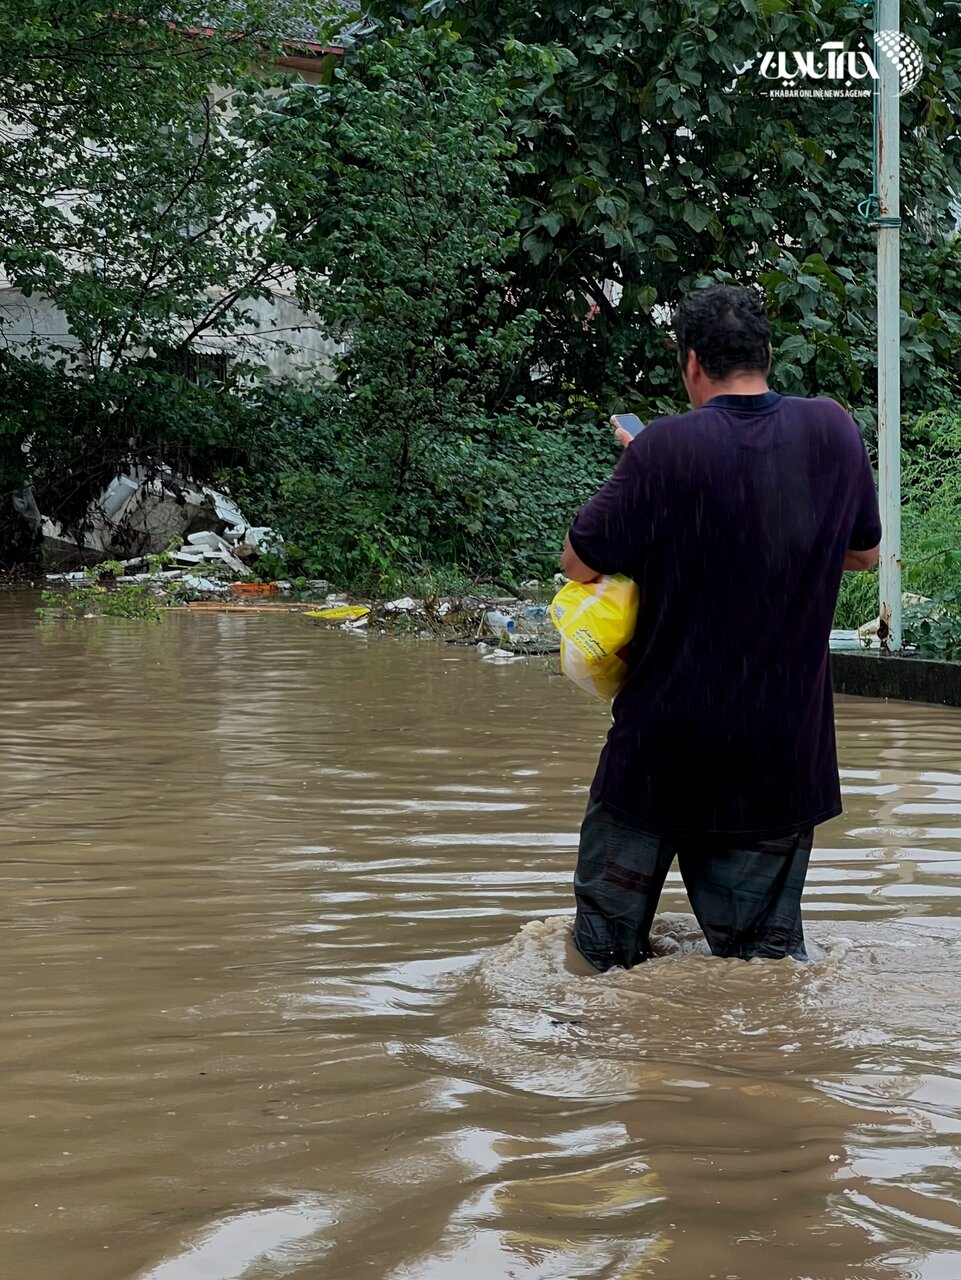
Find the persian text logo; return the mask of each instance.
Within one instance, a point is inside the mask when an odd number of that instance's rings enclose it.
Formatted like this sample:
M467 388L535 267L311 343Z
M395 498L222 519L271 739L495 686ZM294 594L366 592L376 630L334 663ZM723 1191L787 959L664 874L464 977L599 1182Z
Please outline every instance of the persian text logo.
M764 79L779 82L782 88L769 91L776 96L812 96L869 97L874 89L869 83L880 79L876 62L862 41L857 49L846 50L843 41L827 41L816 51L770 51L757 55L760 60L759 72ZM923 59L920 48L912 39L900 32L887 30L877 32L874 38L877 49L898 71L900 97L917 87L923 73ZM825 81L825 87L815 89L798 87L804 81Z

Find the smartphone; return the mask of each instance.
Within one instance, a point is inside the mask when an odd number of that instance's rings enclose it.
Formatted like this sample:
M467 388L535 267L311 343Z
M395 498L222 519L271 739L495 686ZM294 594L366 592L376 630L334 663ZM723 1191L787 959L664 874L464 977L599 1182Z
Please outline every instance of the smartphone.
M636 415L632 414L623 413L614 415L613 420L617 426L626 431L632 438L635 437L644 429L645 425Z

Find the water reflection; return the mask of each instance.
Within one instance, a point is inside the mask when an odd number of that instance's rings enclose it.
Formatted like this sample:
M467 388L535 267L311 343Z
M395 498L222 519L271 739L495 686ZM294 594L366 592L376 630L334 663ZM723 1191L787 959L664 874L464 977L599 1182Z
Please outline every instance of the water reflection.
M566 941L570 875L587 782L605 726L603 710L532 663L493 667L469 652L317 632L300 618L170 616L155 628L112 621L39 629L26 607L0 612L5 652L0 808L4 812L2 1062L0 1189L7 1272L34 1280L83 1280L268 1278L409 1280L734 1277L738 1280L953 1280L959 1263L961 1088L961 715L948 710L842 701L839 714L846 815L820 831L807 899L815 961L806 967L715 961L700 954L677 875L669 883L656 963L627 975L580 972Z

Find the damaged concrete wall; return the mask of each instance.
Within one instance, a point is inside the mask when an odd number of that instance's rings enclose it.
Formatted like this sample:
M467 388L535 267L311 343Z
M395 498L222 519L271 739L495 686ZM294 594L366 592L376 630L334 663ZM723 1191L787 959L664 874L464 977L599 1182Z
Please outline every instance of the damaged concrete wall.
M234 333L224 333L214 329L205 332L192 346L199 352L224 354L229 360L243 359L264 367L269 379L300 381L310 377L330 376L342 347L323 332L318 316L301 310L294 298L282 290L276 290L270 299L249 300L241 304L253 322ZM36 295L27 298L21 291L0 283L0 342L15 355L28 356L33 352L41 359L53 361L65 347L82 355L78 342L69 332L67 317L49 299Z

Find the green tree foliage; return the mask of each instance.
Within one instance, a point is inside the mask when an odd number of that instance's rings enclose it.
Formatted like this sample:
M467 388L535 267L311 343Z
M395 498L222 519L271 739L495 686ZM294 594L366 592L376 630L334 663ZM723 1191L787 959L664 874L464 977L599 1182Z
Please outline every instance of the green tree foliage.
M477 412L458 432L437 440L416 453L403 494L382 486L364 469L371 453L357 434L348 401L337 388L298 389L288 386L262 387L257 412L258 430L244 461L222 475L250 515L285 532L288 575L323 576L338 586L373 593L397 593L425 571L457 569L468 575L497 573L517 579L556 573L558 552L573 511L599 486L616 461L609 434L573 417L559 424L556 410L518 401L495 414Z
M6 53L0 77L0 168L3 196L0 218L0 265L16 289L52 300L62 312L65 330L58 354L94 378L113 371L149 346L176 352L211 325L228 329L242 322L241 298L262 295L272 268L268 210L255 176L257 160L243 134L244 80L252 63L270 59L279 42L264 30L270 15L246 5L219 4L214 28L203 10L181 13L174 24L166 7L149 3L114 6L17 0L2 10L0 33Z
M238 406L227 387L195 386L193 342L205 333L236 335L240 350L252 300L265 298L287 268L281 264L284 237L305 233L314 218L278 230L261 172L264 142L254 143L251 119L262 110L271 86L267 75L283 35L276 13L254 1L178 6L175 21L170 7L151 2L100 6L86 0L16 0L0 9L0 38L6 51L0 73L0 271L15 291L0 297L0 464L0 493L7 494L31 478L41 508L72 524L104 482L129 463L147 462L209 472L234 448ZM0 536L9 547L25 533L7 502L0 516ZM46 307L52 335L25 336L33 306Z
M556 0L529 6L513 0L369 0L382 25L312 86L265 77L287 25L267 0L214 0L202 7L123 3L104 9L88 0L17 0L0 10L0 269L22 294L54 300L65 337L42 345L0 348L0 497L31 479L43 512L76 522L99 487L130 461L164 463L201 480L218 474L238 484L252 512L290 535L298 564L347 584L375 584L420 563L547 571L566 520L612 462L604 411L626 405L646 416L678 408L682 398L664 310L697 283L726 278L764 288L776 321L775 385L788 392L835 394L870 425L874 398L874 234L856 206L871 193L871 107L867 101L780 99L762 93L753 63L764 49L809 49L869 32L867 10L840 0L611 1L578 9ZM926 55L922 85L902 100L904 207L902 321L906 407L913 412L956 400L961 387L961 252L949 207L959 179L959 10L904 0L904 26ZM225 385L189 376L191 345L206 332L244 337L250 307L283 279L348 348L333 385L276 387L241 365ZM1 544L24 526L8 517Z
M645 413L669 407L677 398L676 378L658 310L706 277L762 284L776 317L778 387L788 392L833 394L871 421L874 401L873 233L856 206L871 193L872 112L867 100L779 99L763 93L756 66L759 51L817 49L827 40L870 41L869 9L843 0L814 0L798 7L787 0L669 0L611 0L580 7L558 0L530 4L509 0L370 0L374 13L424 25L450 24L471 47L481 67L497 63L516 42L536 42L570 52L514 114L514 128L533 162L512 184L522 212L520 248L508 259L517 304L538 311L535 348L557 391L570 383L613 405L625 398ZM961 288L957 242L949 244L951 191L960 192L961 27L956 6L906 0L902 25L925 54L921 87L902 99L904 383L909 408L927 408L931 395L958 397L961 345Z
M0 139L11 177L1 264L14 286L29 298L52 300L62 318L63 335L0 352L0 489L8 494L30 480L38 507L79 533L90 500L118 471L138 462L205 480L217 474L241 479L253 505L292 529L321 569L354 582L391 564L459 558L491 566L510 557L520 492L539 495L538 511L526 511L521 561L552 555L569 489L544 499L536 412L515 403L517 375L526 378L534 316L503 304L510 285L503 263L517 244L518 210L509 190L510 172L522 163L510 134L512 114L537 77L554 73L557 58L523 50L480 74L472 54L449 33L400 32L356 52L324 85L264 78L279 32L269 12L216 5L170 24L162 9L130 8L103 13L79 3L57 14L49 5L3 15L15 54L1 81L7 130ZM264 298L276 280L295 281L300 298L350 348L334 386L273 388L241 364L225 384L188 377L192 344L206 332L242 336L251 299ZM27 530L8 504L2 537L9 558ZM285 430L291 420L304 425L296 441ZM551 534L533 548L543 520Z
M440 441L461 433L477 412L503 404L518 366L529 361L533 312L504 316L503 300L511 282L502 265L517 245L517 213L507 187L516 147L510 136L508 77L518 73L517 59L479 74L468 52L448 33L412 32L376 42L336 69L329 87L297 86L257 123L277 169L273 190L280 230L293 226L288 261L298 276L302 300L319 314L327 332L350 345L339 375L357 436L354 449L376 489L401 496L426 453Z
M291 438L288 415L283 415L272 455L286 460L269 494L248 475L249 499L290 533L309 570L372 585L404 566L456 563L490 569L512 562L527 571L551 566L569 512L604 472L598 457L610 447L598 441L572 462L582 442L542 429L543 414L516 395L532 361L531 334L537 316L503 304L512 284L503 263L518 250L518 210L508 188L511 175L524 166L510 133L511 114L535 73L552 74L557 60L534 50L517 50L481 72L467 49L451 32L414 30L359 47L326 88L292 87L259 122L285 167L277 176L278 227L303 224L306 210L320 210L311 233L288 238L290 266L298 273L304 304L313 307L331 333L350 342L335 384L321 389Z

